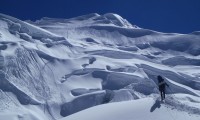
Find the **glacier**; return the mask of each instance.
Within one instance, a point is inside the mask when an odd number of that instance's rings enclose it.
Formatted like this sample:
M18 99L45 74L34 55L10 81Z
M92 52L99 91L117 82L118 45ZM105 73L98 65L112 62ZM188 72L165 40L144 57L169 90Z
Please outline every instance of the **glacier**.
M142 28L136 25L130 23L119 15L113 13L109 13L102 15L95 13L90 14L68 19L58 18L49 18L45 17L39 20L33 21L28 20L23 21L5 14L0 14L0 114L0 120L86 120L135 120L145 120L149 119L156 120L181 120L185 119L196 120L200 120L200 32L196 31L187 34L173 33L165 33ZM160 97L158 89L157 75L163 76L170 87L167 91L166 99L165 103L160 103Z

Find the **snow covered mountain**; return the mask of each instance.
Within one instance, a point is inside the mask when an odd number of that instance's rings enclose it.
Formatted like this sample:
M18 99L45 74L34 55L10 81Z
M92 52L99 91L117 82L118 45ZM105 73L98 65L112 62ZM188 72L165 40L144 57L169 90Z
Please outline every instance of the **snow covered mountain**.
M144 29L130 23L119 15L110 13L102 15L95 13L68 19L43 18L34 22L32 21L23 21L0 13L0 120L135 120L145 120L149 119L154 120L200 120L200 32L197 31L189 34L165 33ZM157 85L157 75L163 76L170 87L167 90L167 94L165 103L160 103L159 93Z

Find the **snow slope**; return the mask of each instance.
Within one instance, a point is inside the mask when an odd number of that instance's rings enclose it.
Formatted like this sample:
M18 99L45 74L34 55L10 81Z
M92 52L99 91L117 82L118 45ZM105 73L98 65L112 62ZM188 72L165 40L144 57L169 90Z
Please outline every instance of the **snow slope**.
M69 19L51 18L43 18L34 22L32 21L23 21L4 14L0 14L0 110L0 119L19 120L23 119L28 120L76 120L80 119L89 120L96 120L100 119L111 120L130 120L134 119L141 120L148 118L157 120L164 119L180 120L185 119L195 120L200 119L200 61L200 37L198 31L189 34L165 33L144 29L130 23L117 14L110 13L102 15L94 13ZM167 90L167 94L166 103L160 103L159 92L157 86L157 75L162 75L170 86ZM165 114L163 119L161 114Z
M148 120L146 119L153 120L188 120L190 119L195 120L199 120L199 115L191 115L191 114L184 111L179 110L169 107L165 104L164 103L160 103L160 101L155 101L154 99L150 98L144 98L142 99L129 101L123 102L112 103L94 107L74 114L65 118L59 120L80 120L80 118L84 120L135 120L133 119L140 120Z

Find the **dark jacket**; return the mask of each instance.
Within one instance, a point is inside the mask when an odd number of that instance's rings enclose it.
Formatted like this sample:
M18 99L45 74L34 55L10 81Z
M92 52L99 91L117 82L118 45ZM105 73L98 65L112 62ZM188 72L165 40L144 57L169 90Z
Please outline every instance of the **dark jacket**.
M158 76L157 80L158 78L158 83L159 89L160 91L164 91L165 90L165 86L168 86L169 88L169 86L164 80L161 76Z

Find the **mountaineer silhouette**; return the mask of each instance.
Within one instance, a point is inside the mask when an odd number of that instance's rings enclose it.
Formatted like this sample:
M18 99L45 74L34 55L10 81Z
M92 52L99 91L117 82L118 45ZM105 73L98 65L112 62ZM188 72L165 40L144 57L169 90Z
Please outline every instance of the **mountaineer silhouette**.
M169 86L165 81L162 76L159 75L157 76L159 89L160 93L162 102L165 98L165 90L166 86L169 87Z

